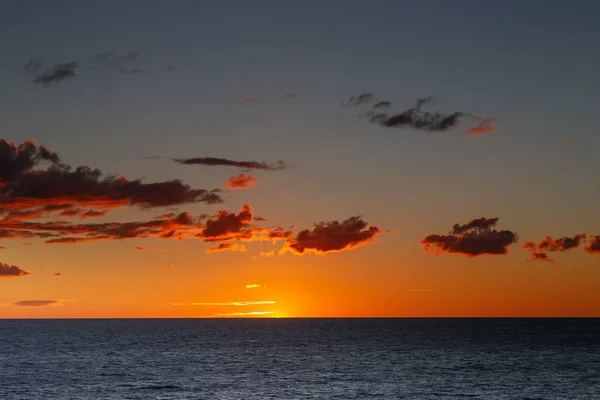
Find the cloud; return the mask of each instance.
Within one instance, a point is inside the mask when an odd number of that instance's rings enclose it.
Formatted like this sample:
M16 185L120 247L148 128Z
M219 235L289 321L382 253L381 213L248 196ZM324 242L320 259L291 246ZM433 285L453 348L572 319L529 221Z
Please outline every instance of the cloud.
M0 278L22 277L23 276L31 275L32 274L14 265L10 265L5 263L0 263Z
M358 246L370 243L376 235L382 233L381 229L374 226L370 226L359 216L354 216L341 222L335 221L320 222L315 224L313 229L308 229L298 232L295 237L288 237L284 247L280 252L281 253L288 251L298 255L306 253L313 253L323 255L330 252L338 252L352 249Z
M62 162L57 154L43 146L39 146L30 140L17 145L0 138L0 215L4 214L3 222L10 220L22 220L48 216L57 212L59 216L70 217L79 215L81 219L103 216L107 214L109 208L132 206L143 208L163 207L200 202L214 204L223 202L218 190L195 189L177 180L152 183L146 183L139 180L129 180L122 176L105 175L100 170L82 166L74 169ZM48 163L49 167L45 169L37 168L42 161Z
M287 168L286 164L282 160L275 163L260 162L254 161L236 161L227 159L210 157L200 157L202 158L174 159L172 160L176 162L185 165L196 165L219 166L226 166L246 169L247 170L266 170L268 171L283 170Z
M293 100L297 98L297 95L291 92L289 92L284 95L284 99L289 100Z
M477 125L468 129L466 133L470 135L478 136L482 136L489 133L493 132L497 130L494 126L491 125L492 122L501 119L496 117L479 117L470 113L468 116L477 121L479 121Z
M255 187L257 183L257 179L252 175L249 174L247 175L241 173L231 177L227 180L226 185L229 188L233 189L248 188Z
M242 312L222 313L217 313L213 314L214 316L227 317L234 317L253 316L257 316L273 314L273 312L267 311L256 311L254 312Z
M59 272L55 273L52 275L57 277L59 276L62 276L63 274Z
M173 267L173 266L169 264L165 267L168 269L172 269Z
M262 288L264 287L263 285L255 284L249 284L245 286L245 288L250 289L258 288Z
M554 262L554 260L550 258L547 253L550 252L562 252L579 247L582 242L586 240L586 234L577 234L572 237L562 237L557 239L553 239L548 236L537 245L533 242L529 241L524 244L523 248L529 250L531 254L528 261L538 261L538 260L550 262Z
M589 237L587 246L585 247L585 251L590 254L600 254L600 235L590 235Z
M373 99L373 94L370 92L366 92L353 96L351 96L346 102L342 102L341 105L345 107L357 107L363 104L365 104L370 103Z
M244 204L238 214L224 210L220 210L216 216L208 219L199 233L195 234L196 237L206 242L221 242L242 241L246 242L253 241L272 241L283 240L291 235L291 231L285 231L281 228L277 227L267 228L262 228L252 224L253 218L252 214L253 212L251 205ZM231 249L233 246L224 246L219 249Z
M229 251L246 252L246 246L235 243L222 243L218 245L210 248L207 252L211 253L225 251Z
M253 98L243 97L242 98L238 98L236 101L236 105L241 106L254 105L258 103L258 99L257 98Z
M63 61L51 63L50 64L47 57L36 57L27 62L22 69L22 73L30 79L33 83L43 86L57 85L84 76L88 72L109 74L112 72L125 75L137 74L143 72L143 69L133 64L139 62L141 57L139 53L135 52L126 53L120 55L113 52L105 52L80 60Z
M19 301L12 303L14 306L25 307L41 307L48 306L57 305L61 303L59 300L26 300L22 301Z
M518 237L516 233L508 230L501 230L491 229L496 225L498 218L481 218L473 220L465 224L455 224L451 233L444 235L434 234L429 235L420 242L424 245L425 251L436 254L445 253L460 254L469 257L484 255L504 255L508 253L508 246L518 241Z
M456 112L448 114L444 114L439 112L433 112L423 111L422 108L433 101L432 96L415 100L415 106L398 113L390 114L379 110L380 106L371 110L367 115L371 117L370 122L384 127L393 128L404 128L409 127L418 130L433 132L439 132L449 130L456 126L465 113L461 112ZM387 102L383 102L386 109L391 103ZM376 103L381 104L382 102Z
M173 305L180 306L244 306L261 305L265 305L276 304L276 301L238 301L236 302L200 302L186 303L173 303Z

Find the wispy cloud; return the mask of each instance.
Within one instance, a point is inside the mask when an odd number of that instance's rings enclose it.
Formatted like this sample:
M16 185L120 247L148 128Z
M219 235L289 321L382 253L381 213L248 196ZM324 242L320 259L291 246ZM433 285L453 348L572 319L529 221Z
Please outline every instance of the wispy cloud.
M249 284L245 286L248 289L260 288L267 287L259 284Z
M25 300L19 301L12 303L13 306L22 307L41 307L54 306L63 305L72 300L66 300Z
M241 245L237 243L220 243L219 245L212 247L208 250L206 250L210 253L225 251L244 252L246 252L247 249L246 249L245 245Z
M181 303L172 303L172 305L177 306L244 306L261 305L265 305L276 304L276 301L238 301L236 302L203 302Z
M577 234L572 237L562 237L557 239L553 239L549 236L548 236L536 245L534 242L529 241L524 244L523 248L528 250L531 254L527 261L544 261L553 263L555 261L549 257L547 253L550 252L564 252L579 247L582 242L586 240L586 234Z
M227 317L233 317L252 316L256 316L269 315L274 313L270 311L256 311L254 312L242 312L222 313L217 313L213 314L214 316Z
M176 158L172 160L178 163L185 165L194 165L217 166L224 166L242 168L246 170L263 170L270 171L283 170L287 168L287 165L282 161L278 161L273 163L269 163L264 161L259 162L257 161L239 161L222 158L210 157L198 157L196 158L184 158L186 159Z

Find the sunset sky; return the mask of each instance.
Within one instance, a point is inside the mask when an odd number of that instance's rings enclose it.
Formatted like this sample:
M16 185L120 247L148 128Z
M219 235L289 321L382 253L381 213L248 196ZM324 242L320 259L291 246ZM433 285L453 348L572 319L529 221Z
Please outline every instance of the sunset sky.
M0 14L0 211L0 318L196 317L600 316L600 214L600 116L597 95L600 91L599 3L578 1L375 1L371 2L195 1L8 1Z

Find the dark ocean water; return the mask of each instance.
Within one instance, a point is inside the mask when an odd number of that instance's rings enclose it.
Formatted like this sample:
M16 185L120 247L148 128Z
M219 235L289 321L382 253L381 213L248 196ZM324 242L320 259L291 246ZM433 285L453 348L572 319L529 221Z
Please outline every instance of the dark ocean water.
M600 319L334 319L188 320L0 320L0 399L273 399L600 399Z

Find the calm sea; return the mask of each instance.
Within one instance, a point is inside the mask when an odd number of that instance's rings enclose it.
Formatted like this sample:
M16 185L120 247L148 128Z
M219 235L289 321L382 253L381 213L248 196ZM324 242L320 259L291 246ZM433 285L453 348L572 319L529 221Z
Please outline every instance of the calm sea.
M0 320L0 400L52 399L425 399L600 399L600 319L260 319L231 320Z

